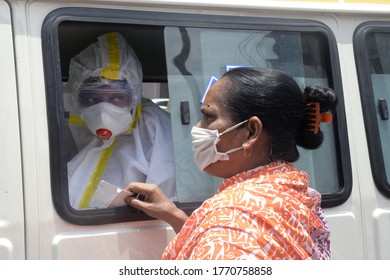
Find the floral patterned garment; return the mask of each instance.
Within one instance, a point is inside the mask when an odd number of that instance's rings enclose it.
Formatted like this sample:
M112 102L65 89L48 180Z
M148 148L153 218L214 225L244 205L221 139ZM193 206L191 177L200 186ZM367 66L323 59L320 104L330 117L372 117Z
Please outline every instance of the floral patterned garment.
M162 259L211 259L215 260L252 259L330 259L330 234L323 211L320 207L321 195L316 191L308 187L309 176L306 172L298 170L291 164L281 161L277 161L268 165L238 174L223 181L217 194L203 203L189 218L177 236L172 240L163 253Z

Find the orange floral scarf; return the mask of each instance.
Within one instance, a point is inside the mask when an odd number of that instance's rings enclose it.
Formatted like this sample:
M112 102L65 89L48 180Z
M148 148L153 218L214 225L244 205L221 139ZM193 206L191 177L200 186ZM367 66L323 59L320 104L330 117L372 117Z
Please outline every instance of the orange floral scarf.
M163 253L162 259L211 259L215 260L252 259L330 259L330 233L326 223L325 216L320 207L321 197L317 191L308 187L309 176L306 172L297 170L293 165L282 161L277 161L268 165L238 174L223 181L217 194L203 203L189 218L177 236L172 240Z

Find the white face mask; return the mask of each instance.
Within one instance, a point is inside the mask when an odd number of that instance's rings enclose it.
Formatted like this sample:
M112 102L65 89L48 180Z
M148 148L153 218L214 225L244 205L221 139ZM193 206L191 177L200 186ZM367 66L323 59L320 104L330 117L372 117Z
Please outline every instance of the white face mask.
M217 144L220 140L220 136L226 133L235 129L249 120L245 120L227 129L223 132L219 134L218 130L212 130L201 128L194 126L191 131L192 137L192 143L194 151L194 156L195 162L198 168L202 171L209 165L218 161L224 161L229 160L229 154L239 150L243 148L242 146L240 147L234 148L223 153L217 151Z
M86 108L81 108L81 117L91 131L93 133L101 140L109 140L110 138L125 132L128 128L132 121L132 116L130 112L128 107L122 108L106 102L101 102L97 104Z

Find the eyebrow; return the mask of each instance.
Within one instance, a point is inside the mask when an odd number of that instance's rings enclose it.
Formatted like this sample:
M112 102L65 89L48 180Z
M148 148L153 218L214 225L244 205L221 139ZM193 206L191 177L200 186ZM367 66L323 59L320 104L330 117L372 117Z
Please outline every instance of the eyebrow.
M202 105L200 109L201 113L203 113L203 114L212 112L212 110L210 110L210 107L204 106Z

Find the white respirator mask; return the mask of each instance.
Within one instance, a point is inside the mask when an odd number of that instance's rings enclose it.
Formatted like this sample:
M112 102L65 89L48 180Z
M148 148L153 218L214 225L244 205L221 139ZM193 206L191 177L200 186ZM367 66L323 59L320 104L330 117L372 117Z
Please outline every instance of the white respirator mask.
M86 108L81 108L81 117L91 131L93 133L102 141L111 139L111 138L123 133L127 130L132 122L133 118L128 107L119 107L110 103L106 102L101 102L97 104Z

